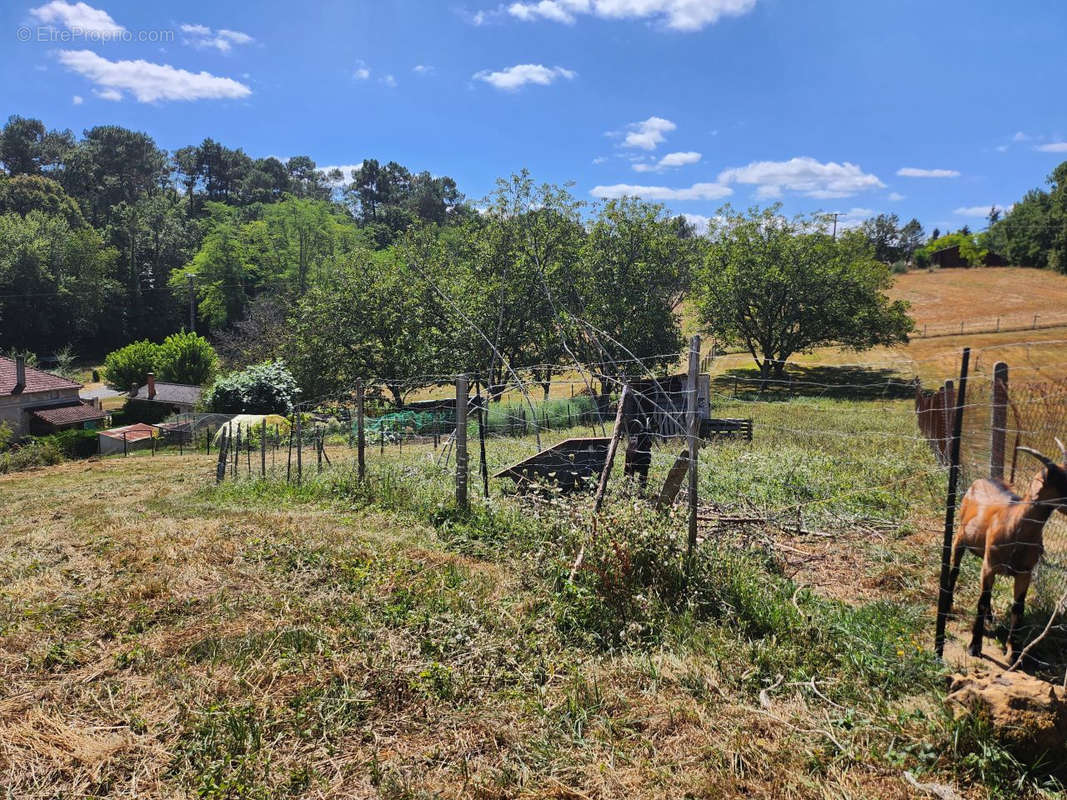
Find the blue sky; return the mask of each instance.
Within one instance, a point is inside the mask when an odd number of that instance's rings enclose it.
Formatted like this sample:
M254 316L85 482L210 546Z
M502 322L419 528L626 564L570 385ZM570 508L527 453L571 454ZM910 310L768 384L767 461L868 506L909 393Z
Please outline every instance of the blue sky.
M788 212L839 211L849 220L884 211L918 217L928 229L981 225L988 206L1011 204L1067 157L1067 107L1061 94L1067 65L1067 5L1060 0L1013 3L983 0L811 0L462 0L334 0L330 2L170 2L5 0L0 15L3 109L77 131L108 122L146 131L169 150L210 137L255 156L309 154L321 166L351 165L372 157L455 177L468 197L479 198L492 188L494 179L527 166L538 181L567 182L585 200L634 192L699 219L728 201L738 208L780 200Z

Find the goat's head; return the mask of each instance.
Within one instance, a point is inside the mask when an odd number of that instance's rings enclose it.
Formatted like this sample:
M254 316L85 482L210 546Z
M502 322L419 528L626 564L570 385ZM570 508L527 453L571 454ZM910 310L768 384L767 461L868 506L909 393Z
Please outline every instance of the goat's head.
M1067 515L1067 448L1060 439L1056 437L1055 441L1060 450L1062 463L1058 464L1035 449L1023 446L1016 447L1018 451L1026 453L1038 459L1045 467L1040 476L1044 487L1042 493L1044 497L1044 502Z

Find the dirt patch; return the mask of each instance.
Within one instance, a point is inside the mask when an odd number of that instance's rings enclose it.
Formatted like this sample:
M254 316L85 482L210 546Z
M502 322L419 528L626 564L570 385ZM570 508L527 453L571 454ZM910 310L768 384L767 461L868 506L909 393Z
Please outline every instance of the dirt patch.
M954 675L946 701L957 718L971 713L991 725L997 738L1023 762L1032 763L1044 758L1060 759L1067 751L1067 705L1063 688L1020 672L985 672Z

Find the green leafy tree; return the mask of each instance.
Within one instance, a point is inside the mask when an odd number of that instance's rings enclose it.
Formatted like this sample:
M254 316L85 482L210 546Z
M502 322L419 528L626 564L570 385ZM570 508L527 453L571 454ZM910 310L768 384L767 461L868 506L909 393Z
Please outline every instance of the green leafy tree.
M792 355L825 345L838 345L858 350L904 342L914 326L903 301L890 301L885 292L892 280L888 267L874 259L863 233L846 232L835 240L825 233L824 221L810 218L784 219L776 207L739 214L728 208L720 211L720 222L714 223L707 257L698 275L696 299L701 321L711 333L723 341L741 344L750 352L763 377L783 377L786 362Z
M588 360L601 363L600 371L604 374L603 393L610 392L615 381L645 373L647 368L663 368L675 362L682 343L680 322L676 310L685 294L700 256L700 240L680 237L676 221L668 217L660 206L633 199L611 200L600 212L581 247L578 274L578 315L594 326L586 331ZM631 361L636 356L641 363Z
M565 187L535 183L527 170L498 181L496 190L482 203L485 212L463 226L462 235L455 239L459 254L446 256L457 268L451 285L466 317L463 339L470 354L464 368L479 373L488 380L490 395L497 399L511 374L506 365L541 364L537 377L547 394L554 370L578 347L580 332L564 313L579 306L576 271L584 232L581 217L583 206Z
M10 175L39 175L44 171L61 164L74 145L74 137L70 131L48 131L40 120L11 115L0 134L0 162Z
M179 305L184 306L188 292L186 273L194 275L198 318L211 327L219 328L243 318L248 301L248 288L253 282L252 269L240 223L232 210L220 204L209 204L210 217L204 224L208 231L204 237L200 247L185 269L171 273L169 285Z
M159 347L155 361L157 377L161 380L176 383L202 385L207 383L213 379L218 370L218 357L210 343L204 338L192 332L180 332L168 336Z
M287 414L291 412L299 394L296 380L282 361L272 361L254 365L218 378L207 392L204 401L205 407L211 411L222 413Z
M10 213L0 215L0 348L21 347L44 351L94 336L112 312L108 302L118 288L111 278L116 255L90 227L72 228L64 217L31 210L26 216Z
M125 346L108 354L105 359L103 377L108 386L119 391L128 391L134 383L139 386L144 385L148 372L155 372L159 350L159 345L148 340L142 340Z
M353 254L328 280L308 291L298 302L290 319L290 331L286 355L305 397L318 398L353 387L357 380L376 381L387 387L399 405L407 392L425 384L427 375L442 372L446 363L448 317L443 313L433 286L393 251ZM420 265L421 270L433 267Z

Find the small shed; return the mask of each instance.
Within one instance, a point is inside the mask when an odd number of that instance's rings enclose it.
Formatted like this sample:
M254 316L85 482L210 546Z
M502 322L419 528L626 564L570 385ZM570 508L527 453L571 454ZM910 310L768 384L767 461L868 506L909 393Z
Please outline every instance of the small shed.
M144 423L136 423L131 425L100 431L98 437L100 454L104 455L127 452L142 449L150 449L154 438L160 436L160 430L157 426Z

